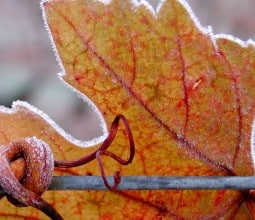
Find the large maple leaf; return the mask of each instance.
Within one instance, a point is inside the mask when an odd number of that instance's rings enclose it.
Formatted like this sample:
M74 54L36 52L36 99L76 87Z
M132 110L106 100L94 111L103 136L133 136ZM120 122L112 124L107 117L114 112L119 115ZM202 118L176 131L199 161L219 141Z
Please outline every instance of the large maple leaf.
M123 175L190 176L254 175L254 171L250 147L251 128L255 109L255 52L253 43L241 44L236 40L225 37L217 37L201 28L193 18L189 8L184 1L170 0L163 1L156 13L147 4L126 0L113 0L108 4L92 0L61 1L51 0L42 2L44 13L57 53L65 73L60 75L66 82L91 99L100 110L108 127L115 116L120 113L127 117L132 128L136 145L136 155L132 164L126 167L120 167L109 159L104 162L108 174L120 169ZM223 190L217 191L179 190L163 191L96 192L92 191L70 192L46 192L44 196L66 219L78 219L82 218L97 219L158 219L162 218L173 219L252 219L251 212L253 204L247 194L240 191ZM36 136L50 144L56 159L72 159L89 153L96 148L78 148L79 142L72 142L64 137L63 132L56 130L54 126L26 105L17 103L14 110L0 113L0 142L6 143L21 137ZM16 217L25 216L44 218L33 208L17 209L2 200L0 204L1 210L0 215ZM99 176L99 170L95 168L96 164L92 162L84 167L69 169L64 171L56 170L56 175L75 174L86 175L87 173ZM127 142L125 132L120 130L111 150L125 158Z

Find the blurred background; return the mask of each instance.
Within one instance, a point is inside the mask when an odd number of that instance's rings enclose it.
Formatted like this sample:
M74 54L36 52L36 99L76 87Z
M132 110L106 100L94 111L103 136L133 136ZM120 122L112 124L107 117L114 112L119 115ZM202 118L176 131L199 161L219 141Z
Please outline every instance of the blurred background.
M100 134L99 122L87 104L80 99L60 82L56 75L60 70L55 58L42 20L39 1L31 0L0 0L0 104L9 108L14 100L22 100L26 101L45 112L48 115L64 129L78 139L87 140ZM215 34L220 33L230 34L245 41L249 39L255 40L255 0L187 0L191 7L203 26L212 26ZM153 6L157 5L158 0L149 0Z

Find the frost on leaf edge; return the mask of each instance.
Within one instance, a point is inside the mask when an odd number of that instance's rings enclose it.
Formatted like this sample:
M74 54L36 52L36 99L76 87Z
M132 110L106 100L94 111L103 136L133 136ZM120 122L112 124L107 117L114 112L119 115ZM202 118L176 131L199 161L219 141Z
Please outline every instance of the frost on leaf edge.
M11 108L8 108L4 106L0 106L0 113L10 114L14 114L19 112L22 109L33 113L44 120L47 123L54 128L55 131L57 132L64 138L71 143L77 146L77 147L81 147L85 148L86 147L90 147L94 146L103 142L107 136L107 129L105 126L105 130L103 135L99 137L97 137L91 140L87 141L75 139L72 135L63 130L56 122L52 120L49 116L39 109L24 101L21 101L17 100L19 101L14 101Z
M103 142L106 138L108 136L108 132L106 124L104 119L101 113L96 106L88 97L72 86L67 83L63 78L66 74L61 60L53 40L48 24L44 7L43 8L43 3L48 2L47 0L42 0L40 3L44 25L51 43L52 49L55 55L58 64L61 70L61 72L57 74L57 75L60 80L64 85L66 87L69 89L91 107L94 113L96 113L98 120L99 118L101 130L103 134L101 136L91 139L93 140L85 141L79 140L74 137L70 134L64 131L64 130L45 114L43 112L43 118L58 131L61 135L62 136L72 143L80 147L90 147L98 144ZM31 105L28 106L32 107Z

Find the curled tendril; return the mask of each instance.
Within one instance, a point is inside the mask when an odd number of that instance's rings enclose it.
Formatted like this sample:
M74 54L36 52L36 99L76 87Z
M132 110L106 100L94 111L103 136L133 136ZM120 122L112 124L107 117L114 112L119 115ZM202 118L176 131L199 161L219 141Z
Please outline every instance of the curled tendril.
M95 159L98 161L101 174L105 185L109 190L116 191L121 179L120 173L117 170L114 174L114 185L110 186L106 178L101 156L108 156L123 165L126 165L132 162L135 152L135 148L132 133L127 120L123 115L117 115L112 123L110 130L109 135L98 149L92 153L79 159L71 161L57 161L53 159L53 155L48 145L42 141L34 137L15 141L7 145L0 146L0 199L5 195L9 201L16 206L31 206L40 210L53 219L63 219L60 215L51 205L41 198L42 193L46 191L51 182L54 169L54 167L67 168L83 165ZM129 142L130 153L129 158L125 160L113 153L107 150L116 136L118 129L120 120L123 121L127 134Z
M54 166L55 164L55 167L67 168L79 166L87 163L95 159L97 159L105 186L110 190L114 191L117 189L118 185L120 182L120 175L115 172L114 179L114 185L112 188L108 183L105 174L103 164L101 160L101 155L107 155L109 156L118 162L123 165L127 165L132 162L132 161L134 157L135 151L134 141L130 126L129 125L127 119L122 115L117 115L112 123L108 137L107 137L99 148L95 151L89 155L81 158L77 160L69 161L55 161ZM126 161L111 152L107 151L107 150L113 141L116 136L118 130L120 118L123 121L127 134L129 142L130 151L130 155L128 159Z
M62 219L56 210L49 204L41 198L41 194L47 189L51 181L54 167L54 163L53 156L48 145L41 141L35 138L27 138L23 140L18 140L7 145L0 146L0 176L1 196L6 195L7 199L13 204L17 206L31 206L43 211L46 214L54 219ZM14 171L13 173L12 168L16 166L17 168L17 164L10 166L11 162L16 160L17 158L21 164L25 165L22 169L23 173L18 172L19 170Z

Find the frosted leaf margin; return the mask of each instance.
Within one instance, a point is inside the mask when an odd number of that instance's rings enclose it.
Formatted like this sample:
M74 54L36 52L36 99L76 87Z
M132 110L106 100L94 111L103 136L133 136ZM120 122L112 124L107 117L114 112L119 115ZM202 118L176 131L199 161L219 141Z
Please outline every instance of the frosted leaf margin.
M80 140L76 139L70 134L66 132L55 122L46 114L44 112L37 108L24 101L21 101L17 100L19 101L14 101L12 104L12 108L8 108L4 106L0 106L0 112L3 113L10 114L14 114L20 111L20 109L26 110L33 113L39 117L43 118L46 122L50 125L63 137L71 143L79 147L87 147L94 146L104 141L107 135L107 129L105 126L105 130L104 135L100 136L88 141Z

